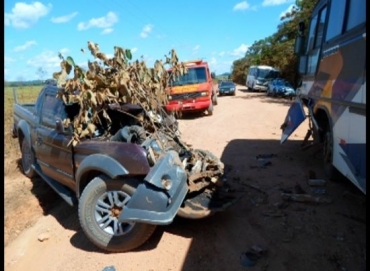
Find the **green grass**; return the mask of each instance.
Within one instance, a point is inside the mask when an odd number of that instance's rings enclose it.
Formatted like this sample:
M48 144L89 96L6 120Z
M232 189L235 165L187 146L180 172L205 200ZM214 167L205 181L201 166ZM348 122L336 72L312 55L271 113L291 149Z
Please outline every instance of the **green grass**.
M13 125L13 110L14 100L13 91L13 87L5 87L4 90L4 159L15 159L20 157L20 152L18 143L17 139L13 139L11 136L11 133ZM41 90L42 86L25 86L17 88L18 99L18 103L34 103L36 100L40 90Z

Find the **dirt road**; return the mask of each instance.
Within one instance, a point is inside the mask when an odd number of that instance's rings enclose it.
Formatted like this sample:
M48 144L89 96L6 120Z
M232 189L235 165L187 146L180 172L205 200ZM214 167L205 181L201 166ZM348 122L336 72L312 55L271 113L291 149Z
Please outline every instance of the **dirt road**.
M197 148L208 149L221 158L230 171L226 177L241 196L240 200L226 211L204 220L192 221L176 219L172 225L159 227L146 244L132 252L117 254L107 254L95 248L85 237L79 225L76 208L71 208L39 179L29 180L17 172L6 175L5 183L5 270L36 270L40 271L73 270L101 270L108 266L114 266L117 271L137 270L141 271L216 270L298 270L302 271L323 270L366 270L366 198L349 181L327 182L324 188L326 194L313 194L324 190L312 191L307 182L309 170L315 171L317 178L325 178L320 162L320 154L313 149L301 151L300 146L308 127L304 123L284 145L280 145L280 127L291 101L269 98L264 93L249 93L240 86L235 96L219 97L213 116L190 117L180 120L180 130L185 141ZM323 203L314 204L284 201L280 193L305 193L324 199ZM254 267L243 266L240 257L256 245L267 249L257 260ZM257 155L274 155L259 162ZM8 166L16 161L5 161Z

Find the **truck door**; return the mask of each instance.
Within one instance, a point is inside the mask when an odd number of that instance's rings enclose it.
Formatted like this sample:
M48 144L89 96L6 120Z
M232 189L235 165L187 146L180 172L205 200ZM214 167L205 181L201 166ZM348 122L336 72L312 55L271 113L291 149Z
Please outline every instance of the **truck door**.
M67 115L65 110L65 106L61 100L55 97L55 93L47 93L42 106L40 123L37 129L37 134L35 146L35 151L37 155L37 161L40 166L43 173L44 174L61 183L73 189L74 189L73 159L72 146L67 146L73 135L66 133L59 133L56 129L56 123L57 119L65 119Z

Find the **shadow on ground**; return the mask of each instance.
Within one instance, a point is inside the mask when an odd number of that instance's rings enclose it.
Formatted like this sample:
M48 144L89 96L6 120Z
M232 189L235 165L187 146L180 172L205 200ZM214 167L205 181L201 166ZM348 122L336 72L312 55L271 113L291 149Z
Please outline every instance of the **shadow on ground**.
M158 227L152 237L143 245L134 251L139 252L156 249L164 232L192 239L182 270L245 270L240 261L240 257L254 245L261 245L267 248L267 253L260 257L255 264L260 270L331 270L337 269L348 270L364 270L366 263L366 197L351 182L328 182L324 188L325 194L317 194L307 183L308 170L316 171L317 178L325 178L321 164L321 158L312 150L300 151L301 142L292 140L281 146L278 140L254 140L236 139L229 142L223 152L221 159L224 163L228 172L226 178L236 193L242 195L241 199L227 210L202 220L188 220L176 218L171 225ZM76 231L70 241L73 246L86 251L105 253L98 249L87 240L78 223L77 208L72 208L58 198L55 192L41 184L39 180L33 179L34 188L32 192L38 198L45 213L53 215L64 228ZM327 199L326 203L321 204L284 201L280 193L305 193L314 197L319 197Z
M248 91L249 92L245 95L241 96L236 96L232 98L241 99L257 99L263 103L273 103L280 104L286 106L290 106L292 103L294 101L288 98L279 97L275 97L267 96L265 92L260 93L258 92L252 92ZM246 92L247 91L242 91L242 92Z

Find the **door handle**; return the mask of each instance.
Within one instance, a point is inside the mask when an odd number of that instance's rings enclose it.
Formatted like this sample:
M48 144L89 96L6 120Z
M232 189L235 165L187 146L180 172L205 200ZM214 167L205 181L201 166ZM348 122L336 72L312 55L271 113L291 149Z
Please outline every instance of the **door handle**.
M36 140L36 143L39 147L42 143L42 138L40 137L39 136Z

